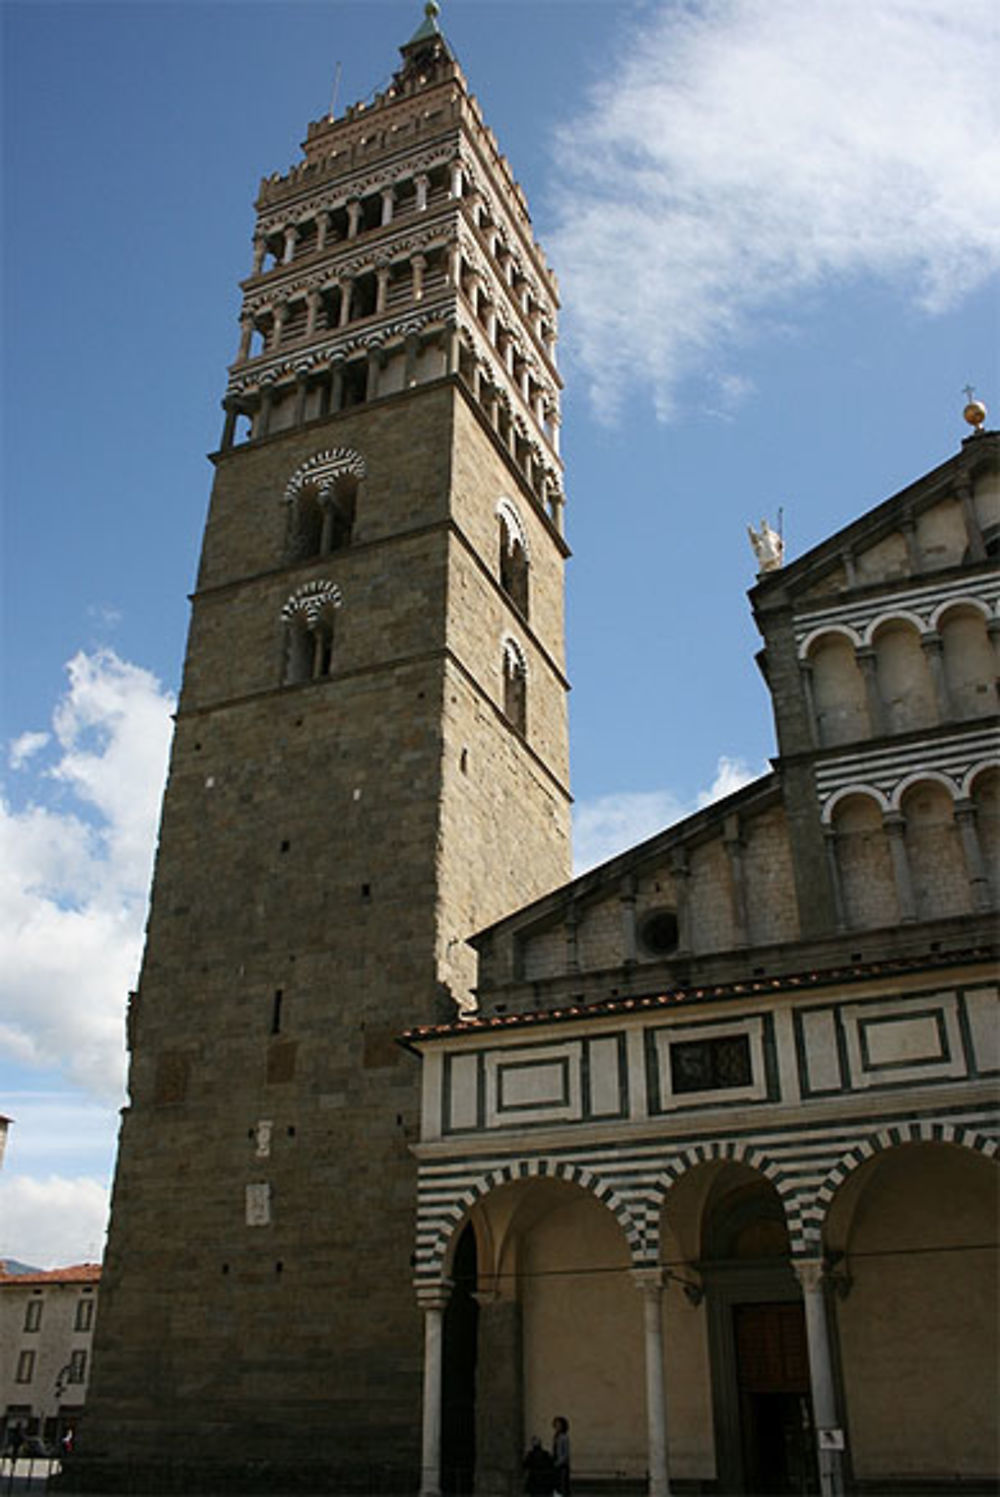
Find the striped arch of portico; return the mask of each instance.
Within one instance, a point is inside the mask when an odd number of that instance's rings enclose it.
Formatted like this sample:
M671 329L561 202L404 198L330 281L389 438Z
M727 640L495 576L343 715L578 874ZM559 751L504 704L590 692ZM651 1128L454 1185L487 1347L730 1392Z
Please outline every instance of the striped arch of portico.
M645 1262L648 1256L643 1253L642 1234L630 1210L612 1186L601 1178L593 1169L572 1162L546 1157L536 1157L495 1165L471 1182L465 1181L450 1203L435 1207L435 1233L432 1243L420 1250L416 1282L442 1279L449 1246L460 1223L465 1220L473 1206L498 1188L510 1184L542 1180L555 1180L577 1185L603 1204L613 1215L624 1233L635 1260Z
M830 1205L838 1190L856 1169L880 1153L910 1143L947 1143L970 1149L986 1158L996 1159L1000 1153L1000 1140L965 1126L932 1119L922 1119L899 1123L869 1134L844 1153L828 1172L822 1182L811 1194L811 1204L805 1203L802 1212L803 1253L807 1256L818 1256L822 1249L822 1235Z
M800 1201L798 1195L780 1164L750 1143L732 1139L718 1139L694 1144L677 1152L655 1177L648 1201L643 1263L658 1263L660 1251L660 1226L662 1209L673 1186L690 1171L706 1163L721 1162L743 1164L764 1176L774 1185L784 1207L793 1254L799 1250Z

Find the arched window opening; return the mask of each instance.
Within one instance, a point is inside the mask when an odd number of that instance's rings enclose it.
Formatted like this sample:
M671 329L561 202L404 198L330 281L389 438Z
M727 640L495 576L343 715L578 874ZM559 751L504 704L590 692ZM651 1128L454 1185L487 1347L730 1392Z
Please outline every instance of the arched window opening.
M343 374L343 388L341 408L345 409L364 403L367 398L367 361L356 359L345 364Z
M306 301L301 298L289 303L284 324L282 328L282 342L287 343L301 339L305 335L307 323L308 309Z
M318 453L293 474L284 495L289 507L287 558L293 562L330 554L349 546L353 538L360 480L366 475L364 461L358 453L348 448L337 448Z
M306 584L288 599L282 610L282 619L286 627L283 675L284 685L302 684L327 677L331 674L333 662L334 616L341 603L341 594L335 584L324 580Z
M294 259L301 259L313 253L316 248L318 236L318 224L314 218L299 225L294 254Z
M499 571L501 588L523 617L527 619L529 610L528 580L529 576L529 565L526 534L517 511L509 501L504 500L498 505L499 539Z
M503 712L508 721L522 736L526 734L526 693L527 671L525 658L519 646L512 640L507 640L504 645L503 664Z

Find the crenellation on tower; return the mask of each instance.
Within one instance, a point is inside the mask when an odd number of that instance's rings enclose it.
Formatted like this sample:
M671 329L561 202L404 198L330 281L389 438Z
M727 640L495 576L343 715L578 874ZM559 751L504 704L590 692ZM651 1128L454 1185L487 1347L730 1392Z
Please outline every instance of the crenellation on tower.
M227 387L223 452L243 437L251 442L455 374L473 392L544 513L561 526L562 474L558 443L560 379L555 362L558 304L557 285L533 237L526 202L437 30L404 50L404 68L371 106L353 106L339 119L330 117L309 127L305 161L282 177L265 178L259 195L253 271L242 284L241 337Z

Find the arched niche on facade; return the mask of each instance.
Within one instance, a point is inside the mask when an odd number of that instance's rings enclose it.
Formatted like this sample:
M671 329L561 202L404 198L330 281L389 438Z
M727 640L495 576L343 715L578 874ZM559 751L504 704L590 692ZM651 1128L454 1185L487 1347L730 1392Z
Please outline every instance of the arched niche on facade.
M938 719L934 687L926 657L921 645L921 635L918 626L911 619L892 617L881 622L873 631L872 642L875 651L877 683L885 729L892 734L934 725Z
M866 738L871 732L864 680L856 658L854 641L843 632L828 631L817 637L810 644L807 659L812 671L812 689L818 739L821 748Z
M987 632L987 620L983 610L971 603L959 603L941 612L937 624L941 640L943 667L952 712L958 719L968 719L995 713L998 707L996 654Z
M994 1161L958 1144L915 1142L887 1148L852 1170L832 1199L823 1231L836 1293L834 1297L855 1477L867 1482L947 1475L957 1483L987 1477L997 1469L997 1234L999 1169Z
M890 852L881 807L872 795L859 792L841 797L833 808L830 818L846 924L851 929L875 928L892 925L899 919L900 912Z
M950 787L937 779L927 776L914 781L901 792L899 803L904 819L905 843L916 916L919 920L940 918L970 912L972 908L970 877L954 812L954 797Z
M993 901L1000 900L1000 768L994 765L987 765L973 774L969 782L969 796L974 812L975 833L977 837L982 861L990 885Z
M649 1458L644 1403L642 1302L631 1276L632 1259L628 1241L612 1210L589 1191L564 1180L537 1177L501 1185L475 1203L467 1217L477 1240L480 1317L477 1374L477 1482L481 1487L493 1477L520 1483L520 1458L533 1434L550 1442L552 1417L560 1412L570 1419L574 1469L592 1475L643 1475Z

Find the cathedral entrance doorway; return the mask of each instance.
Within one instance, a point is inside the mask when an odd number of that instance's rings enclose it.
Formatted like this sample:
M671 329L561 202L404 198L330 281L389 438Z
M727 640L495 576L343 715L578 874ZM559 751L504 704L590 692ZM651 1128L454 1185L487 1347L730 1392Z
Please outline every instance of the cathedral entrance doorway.
M778 1497L818 1492L805 1320L800 1288L791 1266L787 1228L782 1203L770 1182L744 1165L730 1165L719 1170L708 1193L703 1218L701 1274L706 1289L718 1481L721 1492Z
M813 1441L805 1321L801 1303L793 1302L736 1304L732 1309L744 1482L744 1491L753 1494L783 1494L811 1492Z

